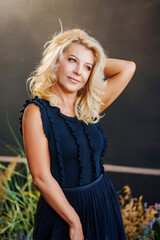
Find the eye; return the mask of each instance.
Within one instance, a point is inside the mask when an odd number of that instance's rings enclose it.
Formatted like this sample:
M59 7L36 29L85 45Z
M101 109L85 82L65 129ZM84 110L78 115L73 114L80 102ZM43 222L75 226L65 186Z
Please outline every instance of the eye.
M91 71L91 67L89 66L85 66L88 71Z
M76 62L76 59L72 58L68 58L69 61L72 62Z

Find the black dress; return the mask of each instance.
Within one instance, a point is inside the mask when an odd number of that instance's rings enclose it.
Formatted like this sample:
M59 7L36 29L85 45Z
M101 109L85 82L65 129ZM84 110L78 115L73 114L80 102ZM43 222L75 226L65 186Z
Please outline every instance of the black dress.
M22 125L22 120L24 109L28 104L33 103L40 107L42 122L45 134L48 140L51 164L50 165L52 175L57 181L61 187L67 199L79 216L81 221L85 240L126 240L122 218L117 194L111 181L104 172L103 161L103 156L107 147L107 139L101 127L99 122L95 124L87 124L84 122L77 119L77 117L70 117L61 113L60 108L50 105L49 101L36 97L31 100L26 100L24 107L21 111L20 124ZM69 240L69 225L58 215L56 211L52 209L41 195L38 202L35 216L34 231L34 239L39 240ZM19 129L22 131L22 127Z

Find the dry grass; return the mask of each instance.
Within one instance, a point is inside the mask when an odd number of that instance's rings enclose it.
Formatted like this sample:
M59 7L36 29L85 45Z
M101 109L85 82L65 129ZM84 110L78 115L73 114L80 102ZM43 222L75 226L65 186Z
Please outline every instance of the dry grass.
M124 186L123 189L123 193L119 195L120 202L121 206L121 211L124 225L126 234L128 239L134 240L135 239L157 239L155 238L154 238L155 232L153 228L153 224L156 220L156 217L158 213L154 204L150 206L145 208L143 203L142 201L143 197L142 195L138 198L132 198L132 195L131 190L129 186ZM150 238L145 238L148 236Z

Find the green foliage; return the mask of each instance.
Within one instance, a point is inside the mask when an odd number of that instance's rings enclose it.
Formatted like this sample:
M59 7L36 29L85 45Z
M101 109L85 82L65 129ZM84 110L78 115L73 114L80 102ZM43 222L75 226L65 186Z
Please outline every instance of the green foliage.
M20 142L13 129L9 120L8 114L7 113L6 118L8 127L11 134L17 146L13 146L4 142L5 141L1 140L0 141L3 145L17 156L18 155L22 156L20 157L25 157L25 152Z
M21 172L16 172L17 163L13 162L6 167L0 163L0 168L6 170L3 170L3 174L1 175L0 184L0 234L3 240L14 239L29 239L29 235L31 238L33 231L34 216L36 209L36 204L38 200L40 194L33 185L31 175L29 171L27 163L21 163ZM22 238L23 235L26 238Z
M0 233L1 239L5 240L9 240L13 239L18 240L28 240L32 239L34 216L36 209L36 205L40 195L39 191L35 188L33 184L31 175L27 163L19 163L17 159L17 162L12 162L7 166L4 164L0 164ZM25 157L25 153L23 148L20 143L13 129L9 120L8 115L7 116L7 123L11 134L17 146L12 146L0 140L6 147L16 155L21 157Z

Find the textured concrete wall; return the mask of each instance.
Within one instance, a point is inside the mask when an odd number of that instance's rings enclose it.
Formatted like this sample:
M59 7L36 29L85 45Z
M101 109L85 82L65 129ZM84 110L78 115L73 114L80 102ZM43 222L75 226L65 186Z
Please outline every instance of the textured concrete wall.
M27 78L39 61L43 46L55 32L60 30L59 19L60 17L64 27L78 27L86 30L100 42L110 57L122 59L130 59L136 62L137 68L134 77L122 94L118 98L105 112L106 116L102 121L102 125L108 138L108 148L104 158L105 163L130 166L153 168L160 168L160 153L159 124L159 88L160 84L159 77L159 62L160 56L159 47L160 33L158 24L160 4L159 0L122 0L118 1L100 0L51 0L6 0L4 1L0 0L0 103L1 113L0 138L9 144L15 144L10 134L6 121L6 114L8 112L11 123L18 137L22 141L19 131L19 112L27 96L25 86L25 82ZM144 194L147 200L160 200L160 196L149 192L158 187L159 177L138 176L130 174L107 173L112 177L117 189L129 183L137 194L142 193L143 186L148 181L147 185L152 184L150 190L145 189ZM0 155L13 155L1 144L0 151Z

